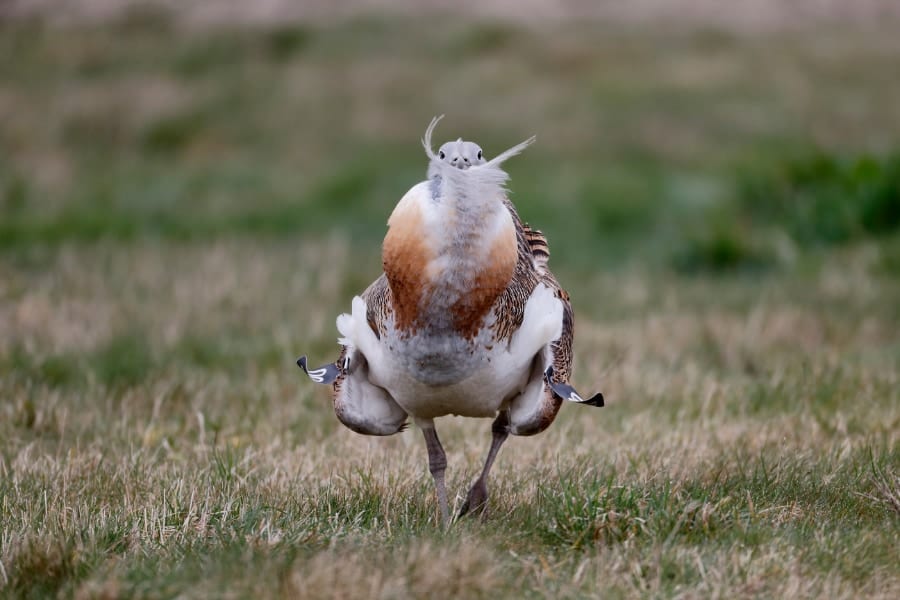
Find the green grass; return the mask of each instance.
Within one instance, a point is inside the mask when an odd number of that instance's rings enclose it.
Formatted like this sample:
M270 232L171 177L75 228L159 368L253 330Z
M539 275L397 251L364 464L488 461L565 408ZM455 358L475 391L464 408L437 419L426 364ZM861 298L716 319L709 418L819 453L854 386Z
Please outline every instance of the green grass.
M821 154L804 160L792 161L777 165L777 171L766 176L747 177L743 182L740 198L740 208L761 226L770 225L783 226L800 243L843 243L871 235L884 235L900 230L900 154L882 159L865 156L849 161L839 161L831 156Z
M33 21L0 24L0 391L0 597L50 597L783 597L893 598L900 594L900 386L900 258L897 167L900 112L898 45L892 27L735 33L648 24L622 28L588 22L533 29L513 24L376 18L273 27L183 27L162 13L139 10L120 22L55 28ZM415 429L384 439L358 436L338 424L325 391L307 382L293 362L300 353L322 362L336 353L334 318L380 271L379 245L391 208L426 169L418 140L431 116L443 113L438 138L475 137L491 155L535 133L539 143L509 163L512 197L523 217L548 234L554 271L569 290L577 315L575 385L607 396L604 410L567 406L547 433L508 441L493 472L489 518L440 529L422 435ZM437 422L448 456L451 503L458 508L488 449L489 422L449 418Z
M900 135L900 86L882 74L893 70L898 49L890 36L875 36L859 45L860 31L824 30L798 37L736 37L730 33L606 31L595 25L567 26L538 46L529 33L512 25L450 22L433 36L411 22L404 37L392 35L398 26L378 19L360 19L332 27L310 25L266 30L202 30L186 36L160 15L139 13L117 27L65 30L64 42L56 30L33 23L7 26L0 66L8 99L3 109L10 125L0 132L0 144L9 158L0 167L0 246L7 252L21 245L136 238L205 239L226 235L306 235L348 230L372 246L393 203L423 172L423 156L416 142L433 113L448 113L444 134L477 137L490 155L535 132L540 142L511 165L520 212L556 238L564 235L573 242L554 249L569 264L592 265L600 255L611 267L631 255L669 265L666 247L691 246L675 267L710 264L715 271L760 261L729 231L730 248L693 231L709 207L736 202L755 207L785 185L777 169L791 171L794 159L817 152L830 162L886 149L870 131L887 140ZM869 229L891 217L896 198L872 206ZM842 184L821 182L832 191L811 190L809 195L827 203ZM598 247L590 262L569 248ZM435 73L444 73L452 89L432 86ZM408 89L431 89L425 103ZM867 102L870 123L853 108ZM804 213L797 210L790 229L802 225ZM574 223L565 216L573 212L585 216ZM807 227L826 234L816 221ZM466 110L453 97L463 96Z

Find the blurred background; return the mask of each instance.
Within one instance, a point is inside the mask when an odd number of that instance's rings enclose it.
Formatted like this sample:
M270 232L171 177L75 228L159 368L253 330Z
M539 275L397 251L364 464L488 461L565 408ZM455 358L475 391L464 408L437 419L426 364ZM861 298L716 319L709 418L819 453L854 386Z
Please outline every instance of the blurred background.
M64 386L134 384L193 373L282 373L289 357L306 350L329 357L334 348L333 315L380 272L379 247L391 209L407 189L424 178L426 163L419 141L432 115L446 114L435 143L459 137L478 141L490 156L533 134L539 142L509 164L512 197L524 219L548 234L554 269L571 290L578 315L596 324L722 311L745 316L762 303L833 310L805 329L789 319L773 326L793 342L840 349L867 316L858 344L895 343L900 310L895 302L900 260L900 5L889 0L760 2L726 6L706 0L646 0L634 3L482 0L456 3L398 1L306 2L136 2L15 0L2 3L0 27L0 358L8 371ZM719 349L695 329L690 336L711 365L740 366L726 338ZM597 379L628 354L627 343L592 348L591 372Z
M2 276L0 358L9 370L58 383L137 383L183 370L279 372L295 352L333 352L333 315L380 272L379 248L388 214L405 191L426 174L420 139L432 115L446 114L435 143L459 137L478 141L490 156L535 133L538 143L509 164L512 196L523 218L548 234L553 266L572 292L578 314L595 323L689 310L747 313L772 291L775 305L817 305L824 297L858 312L842 326L852 330L866 316L876 318L858 341L895 343L898 308L892 301L900 269L900 5L889 0L758 2L727 6L706 0L646 0L639 2L394 2L137 2L13 0L0 6L0 262ZM820 343L840 327L830 312L814 327L795 329L791 319L779 326L789 337L803 330ZM599 350L597 377L627 351L615 345Z
M900 3L895 0L664 0L252 1L0 0L0 578L0 590L31 597L222 597L284 595L372 595L371 590L410 589L409 597L514 596L524 583L549 597L646 596L652 589L705 597L897 597L900 397ZM552 268L570 293L576 313L576 387L605 393L608 406L598 413L567 406L545 435L509 441L495 469L497 519L482 527L463 523L446 539L436 533L431 485L418 432L377 440L348 432L334 419L327 390L311 385L293 363L300 353L319 364L337 356L335 316L381 272L380 245L392 207L427 171L420 139L431 117L444 114L435 143L461 137L479 142L489 157L534 134L538 142L508 164L511 194L521 216L549 237ZM462 489L480 467L488 436L488 422L447 418L440 423L452 490Z
M399 1L305 2L139 2L15 0L3 3L0 56L1 242L5 253L74 242L155 240L204 242L231 237L300 238L346 235L348 242L374 252L391 208L406 189L424 176L425 160L418 140L433 114L447 114L437 133L438 141L462 137L479 141L490 155L534 133L539 144L511 164L513 198L525 218L549 234L556 268L591 271L640 265L686 272L791 267L806 252L890 235L900 224L897 147L900 130L900 6L890 0L759 2L730 5L704 0L649 0L633 3L481 0L453 3ZM377 259L364 266L377 272Z

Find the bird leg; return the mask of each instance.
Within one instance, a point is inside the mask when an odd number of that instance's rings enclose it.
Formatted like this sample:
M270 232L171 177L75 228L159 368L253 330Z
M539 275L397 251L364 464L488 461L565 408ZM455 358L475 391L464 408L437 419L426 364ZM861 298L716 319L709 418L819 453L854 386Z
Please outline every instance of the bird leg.
M480 476L473 484L461 509L459 516L461 517L470 512L484 514L488 496L486 483L491 467L499 452L500 448L509 435L509 415L507 410L502 410L492 425L492 441L487 458Z
M429 465L429 469L433 477L440 509L443 527L446 527L449 523L449 513L447 495L445 484L445 472L447 464L445 453L438 438L437 434L432 422L429 426L422 427L428 453Z

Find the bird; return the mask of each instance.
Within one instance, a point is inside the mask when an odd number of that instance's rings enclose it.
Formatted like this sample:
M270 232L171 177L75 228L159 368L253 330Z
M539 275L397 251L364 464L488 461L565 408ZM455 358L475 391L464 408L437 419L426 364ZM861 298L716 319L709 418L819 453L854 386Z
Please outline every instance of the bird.
M433 118L421 139L428 161L427 179L413 186L399 201L389 218L382 249L383 273L361 294L352 299L350 312L336 317L341 350L337 361L311 369L304 354L296 362L314 383L332 385L334 414L346 427L360 434L386 436L405 431L410 417L422 431L443 527L451 523L445 480L447 459L435 428L436 418L449 415L493 419L491 443L482 471L469 490L457 517L472 513L486 514L488 476L500 449L509 435L528 436L542 432L554 421L563 401L598 407L605 405L602 393L585 398L570 385L573 357L574 316L570 299L549 268L550 250L545 235L522 221L507 194L508 175L501 167L504 161L520 153L535 141L534 136L488 160L479 144L459 138L432 150L432 134L442 116Z

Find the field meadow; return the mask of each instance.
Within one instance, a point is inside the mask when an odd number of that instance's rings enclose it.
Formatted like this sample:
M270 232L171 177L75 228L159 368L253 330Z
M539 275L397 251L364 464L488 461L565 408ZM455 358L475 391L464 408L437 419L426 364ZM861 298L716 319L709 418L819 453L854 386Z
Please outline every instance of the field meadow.
M586 19L546 23L374 14L311 22L185 24L162 10L141 8L109 20L51 23L34 16L0 20L0 597L151 598L503 598L900 598L900 70L899 23L890 20L744 29L647 19L617 23ZM552 267L569 291L576 312L575 387L605 393L606 408L566 405L551 428L536 437L509 439L493 469L487 518L459 520L442 531L421 432L414 427L388 439L357 436L334 418L327 389L311 384L293 362L302 353L318 364L337 356L335 318L380 271L380 244L389 212L405 191L426 176L420 138L433 115L446 114L435 137L476 139L489 157L535 133L537 144L508 163L511 195L522 216L549 237ZM450 501L458 511L490 443L490 421L444 418L437 427L447 453Z

